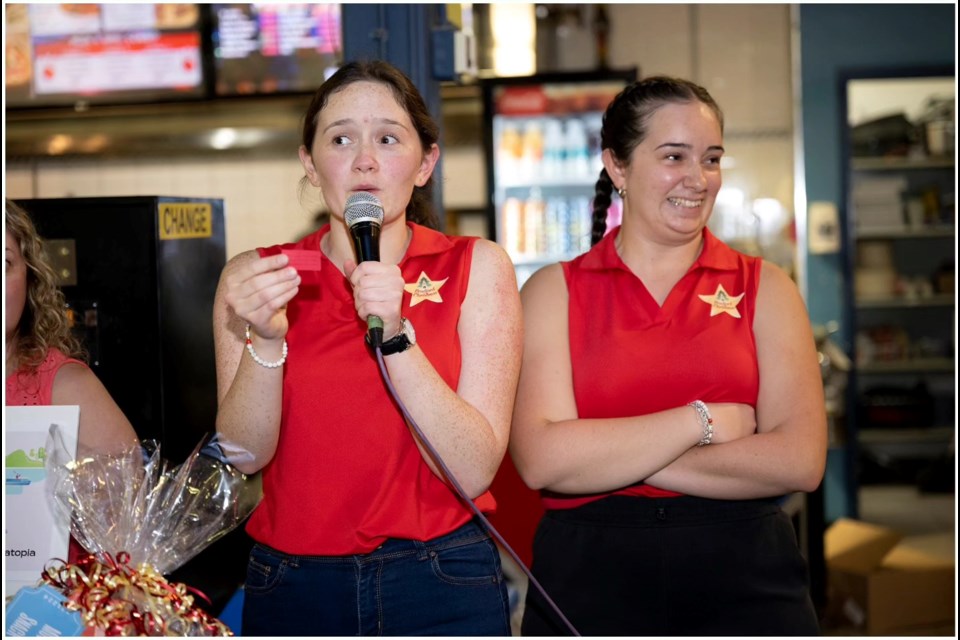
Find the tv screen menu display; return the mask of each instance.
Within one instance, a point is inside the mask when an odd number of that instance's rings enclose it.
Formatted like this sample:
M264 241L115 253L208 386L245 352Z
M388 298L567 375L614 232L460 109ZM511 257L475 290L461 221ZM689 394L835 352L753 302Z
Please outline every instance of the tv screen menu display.
M221 96L306 92L314 90L336 69L342 58L341 10L339 4L276 4L211 4L213 62L215 74L215 94Z
M197 97L205 96L200 8L195 4L5 4L6 38L6 71L5 86L7 107L72 105L78 103L121 103Z

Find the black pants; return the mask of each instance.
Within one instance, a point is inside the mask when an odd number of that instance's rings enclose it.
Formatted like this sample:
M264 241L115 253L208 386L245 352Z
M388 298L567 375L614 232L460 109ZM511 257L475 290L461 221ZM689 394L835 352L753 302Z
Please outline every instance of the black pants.
M532 574L582 635L599 636L625 635L794 636L820 635L817 618L809 593L807 569L791 521L773 500L731 501L686 497L655 499L612 496L575 509L547 511L534 538ZM522 635L568 635L565 629L534 588L529 588L522 626Z

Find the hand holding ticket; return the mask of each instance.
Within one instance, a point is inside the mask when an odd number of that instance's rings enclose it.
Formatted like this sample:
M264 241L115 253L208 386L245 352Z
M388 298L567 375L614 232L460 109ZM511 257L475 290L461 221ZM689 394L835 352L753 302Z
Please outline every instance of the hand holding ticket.
M322 253L317 250L308 250L286 249L281 252L289 257L289 265L295 268L298 272L307 271L320 271L322 264Z

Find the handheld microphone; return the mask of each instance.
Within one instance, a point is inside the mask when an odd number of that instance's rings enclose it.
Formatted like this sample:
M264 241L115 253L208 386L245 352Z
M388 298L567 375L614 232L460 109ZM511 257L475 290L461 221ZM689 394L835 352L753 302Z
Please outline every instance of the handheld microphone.
M347 199L344 214L344 218L351 234L358 263L366 261L380 261L379 240L381 226L384 216L382 204L376 196L370 193L361 191L350 195ZM381 346L383 334L383 319L371 314L367 317L368 331L368 340L373 348Z

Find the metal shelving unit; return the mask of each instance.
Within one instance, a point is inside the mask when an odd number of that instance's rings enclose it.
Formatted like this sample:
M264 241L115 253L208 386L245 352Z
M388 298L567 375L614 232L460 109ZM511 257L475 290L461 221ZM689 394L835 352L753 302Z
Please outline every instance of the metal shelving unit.
M955 172L953 158L852 158L849 163L848 210L850 214L847 250L850 255L852 276L862 267L857 258L881 247L890 258L894 284L889 291L857 291L856 284L851 284L850 307L855 348L850 394L852 429L857 455L856 470L890 468L892 473L907 474L926 461L946 454L955 439L955 419L952 396L955 385L955 358L956 294L934 276L936 271L953 260L956 230L943 207L940 212L930 211L927 202L922 224L908 221L906 198L922 190L934 190L945 195ZM892 177L906 185L902 201L888 203L903 210L903 224L872 224L862 218L873 210L858 203L853 195L859 180L874 180ZM911 482L911 477L901 477L902 482Z

